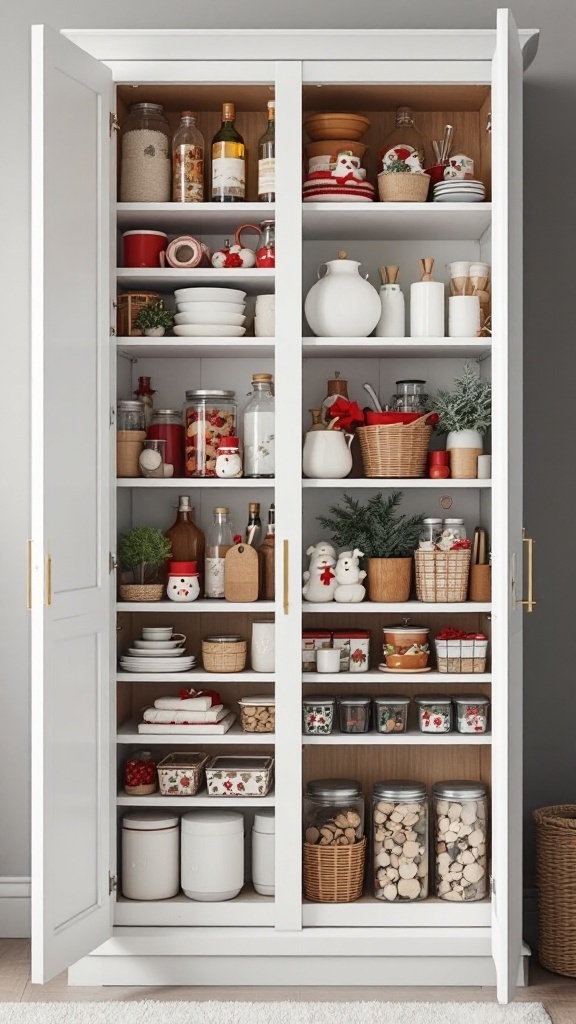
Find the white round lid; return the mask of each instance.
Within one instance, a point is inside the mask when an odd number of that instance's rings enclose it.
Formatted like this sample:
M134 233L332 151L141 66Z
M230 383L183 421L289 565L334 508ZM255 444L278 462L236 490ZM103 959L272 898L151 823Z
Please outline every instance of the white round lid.
M151 235L160 236L167 239L167 234L161 231L146 229L136 229L123 232L123 237L130 235Z
M266 808L255 813L253 827L253 831L261 833L271 834L275 834L275 810L271 808L266 810Z
M123 816L122 821L123 828L130 830L143 831L149 831L167 829L178 825L178 816L168 814L162 811L149 810L151 811L132 811Z
M222 810L200 809L183 814L181 821L183 834L202 836L235 834L243 831L244 825L243 813L238 812Z
M238 704L242 706L275 706L275 697L272 695L254 695L256 696L243 697L238 700Z

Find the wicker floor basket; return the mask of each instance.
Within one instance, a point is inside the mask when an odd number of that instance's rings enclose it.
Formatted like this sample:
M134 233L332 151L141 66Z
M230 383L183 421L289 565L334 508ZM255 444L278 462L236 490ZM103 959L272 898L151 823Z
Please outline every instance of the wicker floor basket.
M539 926L538 955L541 965L552 972L576 978L576 805L555 805L534 810L533 815L536 826L536 858Z
M415 561L417 598L422 601L429 602L465 602L467 597L471 553L470 550L444 551L424 551L418 550L414 553Z
M378 176L378 185L379 197L382 202L426 202L430 181L430 175L426 174L382 172Z
M145 602L160 601L164 594L164 584L160 583L158 584L119 584L120 596L122 600L132 602Z
M202 659L204 669L209 672L240 672L245 668L247 653L247 641L243 640L223 642L211 642L207 640L202 640Z
M428 413L409 424L386 424L358 427L356 431L359 440L365 475L372 478L423 477L426 472L428 448L433 427L427 423Z
M327 903L342 903L356 901L362 894L367 840L364 836L361 841L350 846L323 846L303 842L303 887L305 897L311 901Z

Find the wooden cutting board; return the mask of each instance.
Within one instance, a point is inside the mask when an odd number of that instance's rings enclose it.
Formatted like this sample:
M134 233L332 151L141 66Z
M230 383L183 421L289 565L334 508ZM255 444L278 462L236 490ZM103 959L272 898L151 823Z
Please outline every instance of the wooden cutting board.
M259 561L256 549L250 545L242 543L229 549L225 556L225 597L227 601L242 603L256 601L258 597L259 583Z

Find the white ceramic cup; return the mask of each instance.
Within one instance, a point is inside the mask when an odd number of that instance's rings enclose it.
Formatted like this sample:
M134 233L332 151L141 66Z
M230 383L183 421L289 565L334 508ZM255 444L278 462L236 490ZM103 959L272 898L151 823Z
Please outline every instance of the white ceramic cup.
M252 633L250 655L251 666L253 671L271 673L275 672L275 623L266 621L255 621L252 625Z
M477 295L459 295L450 297L448 301L448 337L476 337L480 330L480 303Z
M173 631L173 627L167 626L169 627L142 627L142 635L143 639L148 640L159 639L168 640L172 638Z
M477 465L477 479L491 479L491 454L482 454L478 456Z
M316 668L318 673L335 673L340 671L340 650L331 648L322 648L317 650L316 655Z

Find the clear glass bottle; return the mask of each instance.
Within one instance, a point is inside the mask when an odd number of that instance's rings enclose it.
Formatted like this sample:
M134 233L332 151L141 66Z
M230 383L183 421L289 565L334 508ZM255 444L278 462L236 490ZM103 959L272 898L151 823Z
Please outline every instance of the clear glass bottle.
M256 254L256 266L262 268L274 269L275 265L275 220L265 220L260 223L261 232L257 243Z
M185 429L185 474L189 477L216 477L215 468L218 449L223 441L232 436L236 436L236 411L235 392L230 390L196 389L186 391L186 401L184 407Z
M213 138L211 150L212 160L211 189L211 200L219 202L243 202L245 198L245 149L244 140L235 128L235 104L227 102L222 104L222 122L220 128Z
M260 587L259 598L263 600L275 600L275 505L271 504L268 511L268 521L267 532L260 546L258 551L260 566Z
M176 131L172 141L172 202L202 202L204 198L204 158L205 144L203 136L197 128L194 115L189 111L182 111L179 127Z
M267 373L252 374L253 393L245 410L243 419L244 433L244 477L271 478L275 476L275 405L272 390L272 375Z
M122 127L121 137L120 184L120 202L170 202L171 166L171 133L169 124L161 104L147 103L138 103L130 106L129 115Z
M213 522L206 539L205 570L205 594L206 598L225 599L225 554L234 545L233 530L229 515L229 509L225 507L214 507L213 512Z
M177 516L175 522L166 532L166 537L170 540L172 551L169 561L195 561L201 571L204 565L205 553L205 540L203 532L196 524L194 520L194 510L187 495L180 495ZM202 571L199 578L200 592L202 597L204 583Z
M260 515L260 504L255 502L250 502L249 509L248 520L245 533L245 542L256 548L259 547L262 534L262 527Z
M275 190L275 101L268 101L268 122L267 129L258 141L258 201L263 202L274 202L276 197Z
M145 428L147 431L151 424L153 416L153 397L156 392L150 385L151 377L142 376L138 378L138 388L134 391L134 395L141 401L144 407L145 419Z
M488 887L488 803L487 787L480 781L451 780L437 783L433 787L435 860L435 885L436 895L443 899L455 902L471 902L486 898Z
M390 902L406 902L424 899L428 894L429 859L428 854L428 798L425 784L411 781L386 781L374 783L372 797L374 892L376 898Z
M378 172L383 169L383 159L388 151L397 147L407 147L416 151L422 168L431 165L431 142L418 128L415 123L413 110L407 106L397 107L395 124L392 130L385 136L379 153L378 164ZM394 169L384 166L385 170Z

